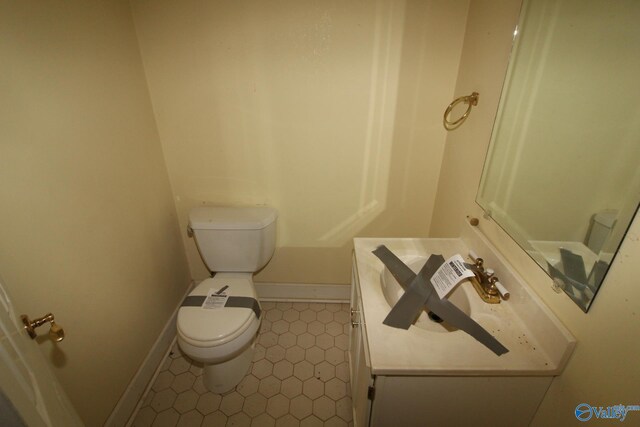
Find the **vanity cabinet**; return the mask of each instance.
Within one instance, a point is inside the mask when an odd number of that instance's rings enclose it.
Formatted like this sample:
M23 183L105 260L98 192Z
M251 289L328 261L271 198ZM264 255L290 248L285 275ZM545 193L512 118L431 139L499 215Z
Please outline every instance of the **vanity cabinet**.
M360 287L353 284L358 282L356 274L356 267L352 271L351 302L351 326L349 338L349 357L350 379L354 419L354 426L368 426L371 407L371 398L369 390L373 390L373 377L370 366L371 366L368 352L366 330L364 322L364 317L362 313L362 301L360 295Z
M444 374L421 374L408 365L406 371L389 372L388 366L377 366L372 361L369 340L377 338L367 333L367 307L363 306L362 286L378 286L374 283L359 283L358 264L354 256L352 272L351 295L351 320L349 356L354 423L356 427L423 426L524 426L530 423L553 377L549 376L480 375L454 374L446 370L448 360L441 361ZM401 358L415 349L408 341L406 348L393 348ZM411 334L407 331L397 330L399 334ZM483 352L484 348L475 348L475 351Z

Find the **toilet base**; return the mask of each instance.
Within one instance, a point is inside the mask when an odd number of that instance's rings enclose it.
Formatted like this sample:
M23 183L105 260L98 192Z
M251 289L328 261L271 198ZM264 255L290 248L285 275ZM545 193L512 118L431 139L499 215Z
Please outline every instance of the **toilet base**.
M255 349L255 341L248 348L235 358L219 364L205 364L203 372L203 382L206 389L217 394L222 394L234 388L244 377L247 373L254 355Z

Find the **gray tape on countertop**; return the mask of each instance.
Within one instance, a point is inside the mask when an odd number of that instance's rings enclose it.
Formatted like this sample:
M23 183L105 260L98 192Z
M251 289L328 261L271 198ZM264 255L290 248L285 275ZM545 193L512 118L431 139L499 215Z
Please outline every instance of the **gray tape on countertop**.
M433 291L433 287L427 285L426 283L444 262L444 258L440 255L431 255L417 275L413 274L414 278L401 297L396 303L383 322L386 325L406 330L414 323L424 308L425 304Z
M510 351L505 347L486 330L447 299L440 299L432 285L430 279L437 269L444 261L443 255L431 255L423 267L417 275L386 247L382 245L372 252L379 258L405 290L405 294L400 298L383 323L395 327L406 329L416 320L423 308L431 311L451 325L463 330L499 356ZM405 328L408 319L413 319Z

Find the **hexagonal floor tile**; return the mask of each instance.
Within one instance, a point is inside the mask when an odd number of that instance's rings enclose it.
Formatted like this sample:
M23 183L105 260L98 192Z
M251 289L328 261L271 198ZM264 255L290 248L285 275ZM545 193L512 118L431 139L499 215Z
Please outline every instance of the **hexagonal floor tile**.
M286 320L282 319L273 323L270 330L277 334L281 334L288 331L289 329L290 324Z
M208 392L202 395L201 395L196 405L196 409L204 415L207 415L217 410L218 410L222 397L222 396Z
M310 416L301 421L300 426L301 427L323 427L324 425L323 421L313 415Z
M154 420L152 425L155 427L171 427L175 426L178 421L179 417L178 413L174 408L169 408L159 413Z
M266 311L265 318L268 320L272 322L278 321L278 320L282 319L283 312L280 310L276 308L272 309Z
M326 324L332 321L333 321L333 313L328 311L325 309L321 310L323 311L318 312L316 317L319 322Z
M158 392L168 388L172 385L171 384L175 378L175 376L172 372L168 371L164 371L159 373L153 385L152 386L152 390Z
M290 323L295 321L299 319L300 315L300 312L292 308L289 309L283 312L283 319Z
M314 365L323 361L324 359L324 350L316 346L313 346L305 351L305 359Z
M289 377L293 374L293 364L286 360L281 360L274 364L273 372L273 376L282 380L283 380Z
M316 399L323 395L324 391L324 383L320 380L316 378L311 378L303 382L303 394L312 399Z
M294 333L292 334L298 335L303 334L307 329L307 323L304 322L300 320L295 320L297 321L292 322L289 327L289 332Z
M295 302L292 304L292 308L298 311L303 311L309 308L309 304L304 302Z
M289 409L289 401L284 395L279 394L272 397L268 400L266 409L267 413L276 419L288 413Z
M325 325L319 321L315 320L315 321L310 322L307 327L307 331L311 334L315 336L319 335L325 332Z
M244 401L244 397L238 393L239 392L234 391L222 397L222 400L220 404L220 409L225 415L230 416L235 414L241 411Z
M329 419L335 415L335 402L324 395L313 401L313 414L322 420L325 421Z
M325 360L330 363L334 365L340 364L341 363L345 361L345 351L334 347L325 351Z
M305 349L312 347L315 343L315 337L307 332L298 335L297 340L297 345L302 348Z
M298 395L302 394L302 381L295 377L290 377L281 382L281 387L280 392L287 397L291 399Z
M304 361L299 362L294 365L294 376L299 379L303 381L308 379L312 377L314 373L314 366L306 360L302 360Z
M324 427L349 427L349 423L346 422L337 416L334 416L328 420L324 423Z
M258 393L250 396L245 399L243 407L243 412L251 417L255 417L266 411L267 399L268 398Z
M264 413L252 419L251 427L271 427L275 426L275 419L268 414Z
M275 346L268 348L265 355L265 358L270 361L274 363L284 359L285 357L285 349L279 345L275 345Z
M273 364L269 361L264 359L254 363L252 370L252 374L258 379L262 379L270 375L271 375L273 368Z
M335 367L331 364L326 361L323 361L315 366L314 372L314 376L324 382L326 382L335 377Z
M271 331L266 331L268 332L261 333L258 339L259 344L263 346L264 348L268 348L272 346L277 344L278 336L278 335Z
M241 382L236 386L236 391L245 397L246 397L257 392L260 380L251 374L250 374L245 376Z
M309 306L310 309L317 312L321 311L325 309L325 304L323 303L310 303Z
M273 376L268 376L260 381L259 387L258 389L259 393L263 395L268 398L272 397L280 392L281 382L280 380Z
M188 412L181 415L176 426L177 427L189 427L198 426L202 423L203 419L203 415L196 410L192 410Z
M173 360L169 369L173 374L177 375L182 373L188 371L191 365L190 362L183 357L180 357Z
M208 415L204 417L201 427L216 427L225 426L227 422L228 417L221 412L217 411Z
M299 427L299 421L289 413L278 419L276 421L275 427Z
M195 381L196 377L192 373L187 371L181 374L177 375L172 383L171 387L176 393L180 393L187 390L191 389Z
M322 349L326 350L332 348L334 345L334 338L330 335L326 333L323 333L316 337L316 346L317 346Z
M307 397L308 396L300 395L292 399L290 403L290 413L299 420L301 420L312 414L312 400Z
M316 320L317 318L317 313L312 310L308 309L301 312L299 318L302 322L309 323Z
M336 401L346 396L347 391L346 386L344 382L337 378L333 378L326 382L325 387L325 395Z
M199 396L196 392L190 389L179 394L174 403L173 406L179 413L183 414L195 409Z
M150 405L152 409L159 413L163 411L172 407L178 395L171 389L166 389L157 393L152 400Z
M279 335L278 340L278 345L279 345L285 349L289 349L295 345L297 340L297 336L292 333L288 331L281 334Z

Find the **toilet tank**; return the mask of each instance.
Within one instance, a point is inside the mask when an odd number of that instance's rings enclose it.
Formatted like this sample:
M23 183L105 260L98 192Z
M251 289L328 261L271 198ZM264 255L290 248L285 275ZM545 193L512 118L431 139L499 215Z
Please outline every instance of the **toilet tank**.
M273 254L275 245L277 211L269 207L199 207L191 210L189 216L189 226L193 233L195 241L201 256L210 271L215 272L256 272L266 265Z

